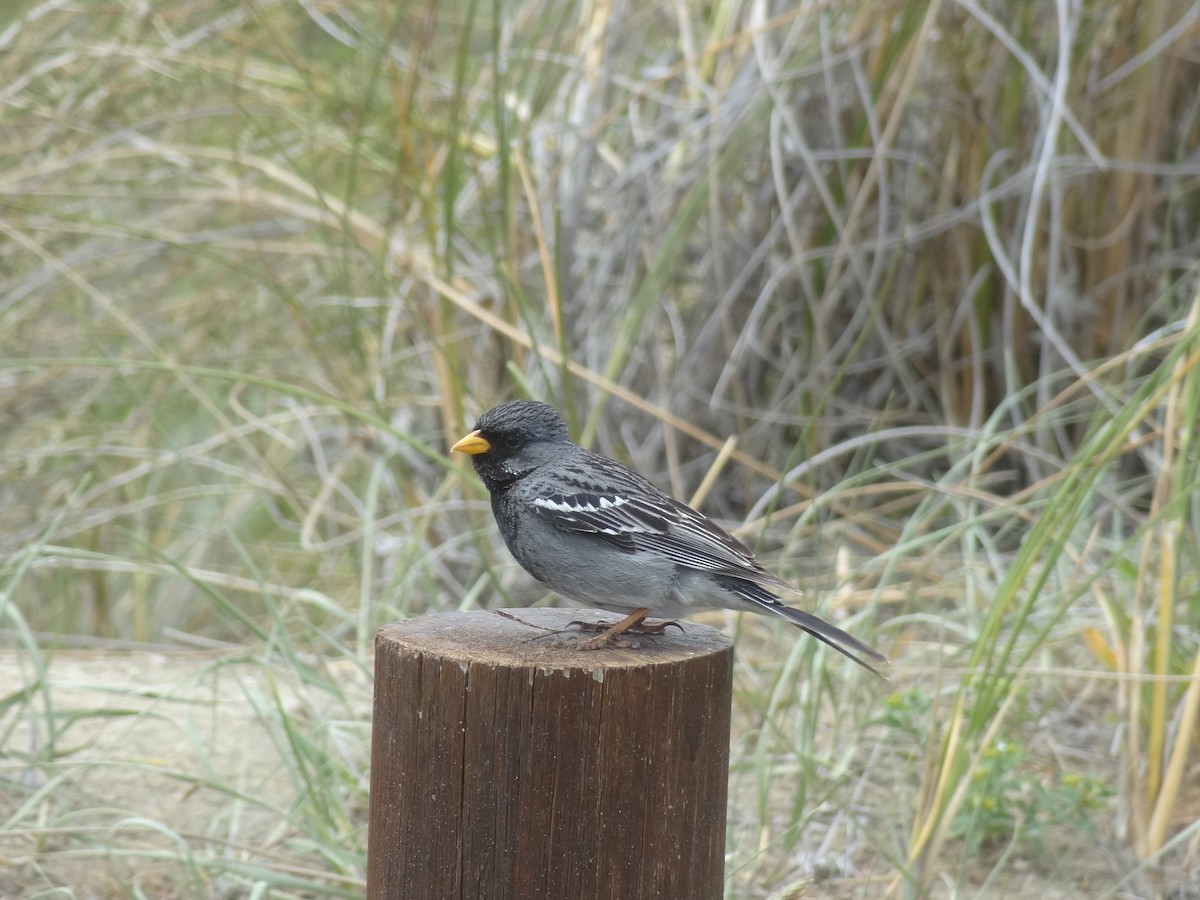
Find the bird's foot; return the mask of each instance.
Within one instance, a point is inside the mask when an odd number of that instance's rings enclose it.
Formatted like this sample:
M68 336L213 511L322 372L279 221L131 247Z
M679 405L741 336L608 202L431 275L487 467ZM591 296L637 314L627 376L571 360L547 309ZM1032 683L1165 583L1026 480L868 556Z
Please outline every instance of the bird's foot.
M632 648L638 646L635 636L646 635L662 635L668 626L674 626L682 631L682 627L679 623L671 621L649 624L645 621L650 609L641 608L636 610L624 619L612 624L575 621L568 624L582 631L594 633L593 637L579 640L576 645L577 650L592 650L614 648Z
M640 624L629 627L623 633L631 635L663 635L668 627L675 627L682 632L684 627L677 621L671 620L653 623L644 621ZM590 622L579 620L575 620L567 623L567 627L571 627L583 632L600 634L620 623L596 622Z
M605 630L587 639L581 638L577 639L573 645L574 649L580 651L588 651L606 649L635 649L641 645L636 635L630 633L612 634Z

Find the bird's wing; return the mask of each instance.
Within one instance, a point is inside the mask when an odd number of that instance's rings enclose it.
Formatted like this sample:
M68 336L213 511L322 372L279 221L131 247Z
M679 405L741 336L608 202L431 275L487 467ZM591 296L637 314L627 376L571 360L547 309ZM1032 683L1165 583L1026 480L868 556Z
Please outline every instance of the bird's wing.
M794 591L789 585L763 568L746 546L700 513L673 499L630 470L603 457L592 457L588 477L581 477L583 470L575 469L559 486L568 490L537 494L531 501L532 508L549 523L562 530L591 534L624 551L649 550L661 554L680 566L743 578L768 587ZM600 458L606 465L595 463Z

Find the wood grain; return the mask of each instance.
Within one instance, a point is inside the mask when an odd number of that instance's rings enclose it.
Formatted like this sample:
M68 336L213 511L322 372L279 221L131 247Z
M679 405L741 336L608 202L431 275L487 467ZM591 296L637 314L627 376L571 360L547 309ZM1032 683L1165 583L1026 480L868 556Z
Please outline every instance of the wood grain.
M612 619L590 610L523 609L439 614L385 626L377 635L368 864L369 898L486 898L490 900L628 900L632 898L716 899L722 897L732 668L732 641L716 630L688 623L663 635L639 637L635 648L581 652L571 648L572 636L554 635L574 619Z

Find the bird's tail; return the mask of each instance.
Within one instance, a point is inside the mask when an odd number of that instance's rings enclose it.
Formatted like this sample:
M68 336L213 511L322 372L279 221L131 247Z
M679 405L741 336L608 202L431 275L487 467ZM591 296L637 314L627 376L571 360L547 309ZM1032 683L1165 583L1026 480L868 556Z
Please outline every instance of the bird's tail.
M861 657L865 657L880 662L887 662L887 658L859 639L807 611L786 605L777 597L758 584L740 578L728 577L721 579L728 588L762 608L785 619L881 678L888 679Z

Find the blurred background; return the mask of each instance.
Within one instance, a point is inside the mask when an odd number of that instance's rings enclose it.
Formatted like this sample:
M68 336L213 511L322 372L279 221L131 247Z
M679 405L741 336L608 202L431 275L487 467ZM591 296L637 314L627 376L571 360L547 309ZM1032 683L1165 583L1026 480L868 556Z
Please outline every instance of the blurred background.
M581 443L625 461L728 526L807 593L807 605L890 654L889 684L878 683L784 625L715 613L697 618L737 633L727 897L1190 897L1200 892L1196 715L1200 702L1200 294L1200 4L1185 2L811 2L294 2L74 4L53 0L0 9L0 629L0 896L359 896L363 887L372 638L380 624L424 612L555 602L507 556L471 468L445 452L486 407L518 395L555 403Z

